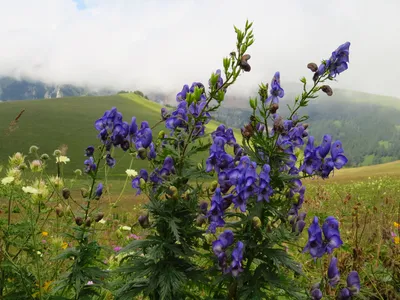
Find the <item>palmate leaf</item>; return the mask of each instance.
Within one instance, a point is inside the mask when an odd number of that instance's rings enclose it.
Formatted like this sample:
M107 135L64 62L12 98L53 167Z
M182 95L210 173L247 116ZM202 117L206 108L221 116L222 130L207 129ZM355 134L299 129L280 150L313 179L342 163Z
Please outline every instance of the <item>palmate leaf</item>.
M301 264L292 259L284 250L280 249L267 248L262 251L264 256L269 258L271 260L278 266L282 266L291 270L298 274L303 275L304 275L303 270L302 272Z

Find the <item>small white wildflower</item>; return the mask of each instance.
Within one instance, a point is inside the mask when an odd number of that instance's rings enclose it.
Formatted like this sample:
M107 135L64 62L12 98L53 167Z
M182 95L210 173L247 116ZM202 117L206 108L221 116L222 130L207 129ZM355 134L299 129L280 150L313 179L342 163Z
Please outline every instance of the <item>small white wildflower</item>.
M106 223L106 220L103 219L99 221L99 223L104 224Z
M7 177L6 177L1 180L1 182L3 185L7 185L13 182L15 178L11 176Z
M56 162L59 163L65 163L65 164L71 160L67 157L65 156L57 156L56 158Z
M120 229L126 231L131 231L131 227L127 226L121 226Z
M126 172L127 175L131 177L136 177L138 175L137 171L136 171L132 169L127 169Z
M27 187L22 187L22 190L26 193L34 194L38 194L39 192L39 190L30 186L25 186Z

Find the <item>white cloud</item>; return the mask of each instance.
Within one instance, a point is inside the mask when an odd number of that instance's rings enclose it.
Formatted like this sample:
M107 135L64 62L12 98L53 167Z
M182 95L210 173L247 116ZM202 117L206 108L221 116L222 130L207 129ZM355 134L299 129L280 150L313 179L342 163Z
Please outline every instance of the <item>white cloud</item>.
M85 9L79 10L76 3L71 0L0 0L0 75L23 75L51 82L86 84L93 86L111 86L116 88L149 90L154 89L178 92L183 84L198 81L207 82L210 72L222 67L222 58L235 48L234 24L242 29L247 18L254 23L255 44L250 49L252 71L243 75L237 84L236 91L254 88L262 81L269 82L275 71L280 70L282 81L297 81L302 75L311 75L305 66L311 61L317 62L328 57L336 47L347 41L352 42L349 70L339 76L339 87L396 96L400 96L396 83L400 77L400 39L396 38L400 30L400 22L396 14L400 9L400 2L396 0L385 0L380 3L370 0L292 0L270 1L196 0L150 0L144 1L116 0L85 0Z

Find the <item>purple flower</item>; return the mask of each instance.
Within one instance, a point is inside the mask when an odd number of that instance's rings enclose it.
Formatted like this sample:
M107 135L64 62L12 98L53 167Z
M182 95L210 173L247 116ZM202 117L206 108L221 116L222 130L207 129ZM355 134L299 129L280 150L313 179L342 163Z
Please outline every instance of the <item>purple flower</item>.
M348 69L349 56L349 52L350 42L346 42L338 47L332 54L332 55L329 61L329 72L330 70L329 76L334 77L339 74Z
M327 271L330 286L335 287L338 283L340 279L340 275L339 271L337 267L337 259L336 257L332 257L328 270L328 273Z
M85 171L86 173L93 172L95 171L97 167L92 156L90 157L88 157L90 158L84 161L84 165L86 166Z
M359 274L355 271L351 271L348 276L347 279L347 286L349 290L351 295L356 295L360 290L360 281Z
M232 164L233 163L233 159L230 155L225 152L225 140L222 136L217 136L214 138L214 142L211 147L209 151L210 155L206 161L206 171L209 172L213 170L214 168L217 173L218 173L222 170L229 168Z
M259 175L259 180L258 193L257 202L265 200L263 201L269 202L269 197L273 194L273 190L271 186L270 185L270 175L269 177L270 170L270 166L267 164L265 164L262 169L262 170Z
M116 162L114 158L113 159L109 153L106 156L106 164L110 167L114 167Z
M236 140L233 133L233 130L230 128L227 129L224 124L220 124L215 131L211 133L213 139L214 141L216 137L222 137L225 143L231 146L237 145L236 144Z
M329 216L325 221L322 227L323 232L326 240L327 240L326 245L326 249L327 253L331 254L334 248L339 248L343 243L340 237L339 227L339 223L333 216Z
M135 142L136 147L139 151L140 148L148 148L152 142L152 131L147 121L143 121L141 124L141 126L140 130L137 131Z
M279 103L279 98L282 98L284 95L284 90L281 88L280 83L280 73L278 72L276 72L271 82L270 96L267 98L266 102L269 103L271 102L271 104Z
M341 300L350 300L351 298L351 294L349 289L348 288L344 288L340 291L339 298Z
M235 186L234 191L236 192L236 196L233 200L234 205L235 208L239 207L242 212L246 212L246 203L248 198L253 195L256 194L258 189L256 183L258 177L256 171L257 165L254 161L253 163L248 156L243 156L240 161L237 167L233 169L229 172L229 176L231 184Z
M308 241L303 251L304 253L309 252L313 258L317 258L322 257L325 252L325 247L323 243L321 227L320 229L318 222L318 218L315 216L312 223L309 228L308 230L308 234L309 236Z
M218 255L226 250L226 248L233 244L234 239L233 232L230 230L226 230L221 234L220 234L219 238L212 243L213 252L218 256Z
M239 273L243 271L242 265L243 255L244 246L243 242L239 241L236 246L236 247L232 252L232 262L229 270L235 278L236 277L240 274Z
M139 175L132 179L132 188L138 189L137 190L136 196L137 195L141 194L141 191L140 182L142 178L146 183L148 181L149 175L148 177L148 173L145 169L141 169L139 173Z
M220 188L218 187L217 187L211 201L211 206L206 216L210 220L210 224L209 227L207 231L215 234L217 226L218 227L223 227L225 224L225 220L224 222L223 217L224 211L222 206L223 202L223 201Z
M123 247L117 246L112 249L116 252L119 252L122 248Z
M99 183L96 190L95 195L95 196L98 200L101 196L103 192L103 184L101 183Z
M189 89L188 85L185 84L182 89L182 91L177 94L176 97L176 101L179 102L186 100L186 96L188 92L189 94Z
M95 150L93 146L88 146L85 151L85 156L89 157L93 156L94 152L94 150Z
M322 299L323 295L320 289L318 288L314 289L311 292L311 294L312 300L318 300Z

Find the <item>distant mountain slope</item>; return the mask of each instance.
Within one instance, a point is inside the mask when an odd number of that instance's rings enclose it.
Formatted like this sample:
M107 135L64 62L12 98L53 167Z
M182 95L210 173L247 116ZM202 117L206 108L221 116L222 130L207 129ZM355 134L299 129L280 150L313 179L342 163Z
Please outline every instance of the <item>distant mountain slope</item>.
M350 166L358 166L384 163L400 159L400 99L350 91L334 90L334 95L329 97L322 93L320 97L310 101L309 106L300 110L300 115L309 115L310 134L314 135L318 143L324 134L331 134L334 139L340 139L348 156ZM241 127L247 123L251 112L248 108L248 100L236 98L234 102L228 99L221 110L213 115L216 119L235 127ZM280 104L279 113L284 116L288 115L287 103L292 105L295 95L294 91L288 91Z
M57 99L49 99L18 101L12 101L0 103L0 164L5 164L9 156L18 151L27 155L30 145L37 145L42 153L48 153L52 159L49 163L49 167L55 170L55 163L52 154L54 150L63 145L67 145L67 155L71 160L65 167L65 175L70 177L76 168L84 169L84 151L88 145L100 145L97 137L98 133L94 127L94 122L103 115L105 111L111 109L114 105L122 113L125 121L130 122L132 117L136 115L138 124L146 119L152 126L160 121L160 105L145 99L133 93L126 93L112 96L72 97ZM123 151L116 151L117 165L111 172L110 176L124 176L125 171L129 166L131 156ZM147 161L135 160L132 168L138 170L147 167ZM25 110L19 119L17 128L9 128L12 121L23 110ZM218 124L212 120L207 126L207 132L215 130ZM160 130L167 130L161 123L154 131L155 138ZM235 131L236 136L239 137L239 132ZM207 158L207 153L201 159Z
M11 77L0 77L0 100L4 101L17 100L39 99L50 98L73 97L77 96L92 95L92 96L99 95L109 95L114 94L117 92L105 89L98 91L94 91L84 87L80 87L68 84L58 85L47 84L40 81L36 81L25 79L18 80Z

